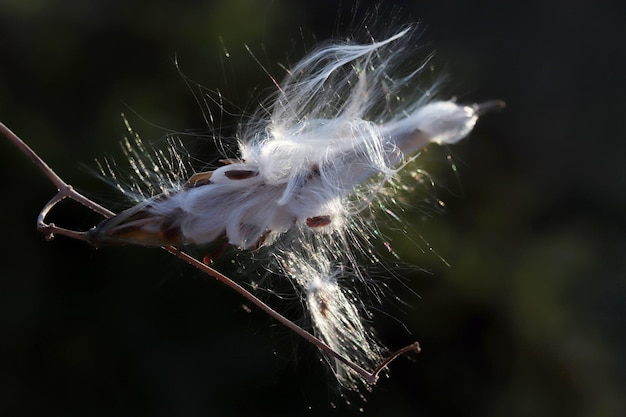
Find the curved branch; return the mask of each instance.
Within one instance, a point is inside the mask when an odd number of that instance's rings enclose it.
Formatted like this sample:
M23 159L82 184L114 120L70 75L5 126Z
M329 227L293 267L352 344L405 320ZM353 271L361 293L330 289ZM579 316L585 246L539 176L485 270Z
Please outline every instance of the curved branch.
M399 356L410 351L419 352L420 348L417 342L397 351L381 363L374 371L370 372L343 356L319 339L273 309L239 284L218 271L201 262L185 252L173 246L165 246L161 248L170 253L188 264L213 277L237 292L273 318L318 348L340 361L362 377L368 384L372 385L376 383L380 372ZM63 180L22 140L7 127L0 122L0 130L21 152L25 154L56 187L58 192L42 209L37 220L37 229L45 235L50 241L56 234L87 242L86 232L75 231L59 227L53 224L44 222L49 213L58 203L67 198L77 202L107 218L113 217L115 213L105 208L74 190L74 188Z

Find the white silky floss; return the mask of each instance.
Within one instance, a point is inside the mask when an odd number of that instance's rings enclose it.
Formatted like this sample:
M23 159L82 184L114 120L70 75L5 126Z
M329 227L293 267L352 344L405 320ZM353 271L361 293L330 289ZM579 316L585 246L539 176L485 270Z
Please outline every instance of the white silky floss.
M209 243L224 236L236 248L268 247L282 273L289 277L301 294L315 334L340 354L366 369L376 365L386 351L376 340L363 319L370 316L357 294L340 284L351 275L348 271L360 271L357 249L351 249L352 236L364 233L359 213L370 204L383 187L411 157L428 144L454 144L469 134L481 113L481 107L459 105L452 101L431 101L431 91L407 103L399 92L418 76L423 66L403 76L398 69L406 55L410 37L407 29L383 41L365 45L333 44L315 50L289 71L272 101L263 107L267 113L259 122L245 126L239 135L240 159L195 178L171 191L144 202L103 223L91 232L92 243L136 243L149 245ZM356 390L363 385L359 375L339 361L325 356L337 378L345 387ZM361 272L353 272L353 276L365 279Z

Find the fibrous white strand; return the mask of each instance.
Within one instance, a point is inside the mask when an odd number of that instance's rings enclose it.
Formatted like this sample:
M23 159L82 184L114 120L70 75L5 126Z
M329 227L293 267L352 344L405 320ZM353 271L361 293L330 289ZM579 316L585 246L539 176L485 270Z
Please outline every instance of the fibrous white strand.
M298 287L314 333L318 337L340 355L365 369L373 369L381 362L386 350L376 340L368 324L369 313L359 301L358 295L350 288L341 284L350 276L346 267L337 256L329 252L324 247L316 247L311 243L302 248L304 252L283 252L279 257L283 272ZM355 390L364 386L362 376L333 357L325 355L326 360L337 379L344 387Z
M222 237L240 250L264 246L271 252L282 273L290 279L301 294L315 333L328 345L351 361L369 369L379 361L385 349L378 344L364 321L369 314L357 294L345 284L344 271L353 271L356 277L366 279L360 272L358 250L367 250L369 230L360 216L411 157L428 144L454 144L470 133L484 107L460 105L452 101L432 99L433 93L403 95L407 86L415 87L423 62L407 73L399 69L408 66L404 59L410 55L410 30L406 29L385 40L364 45L349 43L332 44L315 50L292 68L260 115L243 127L239 135L240 158L209 172L196 173L189 180L173 179L166 171L186 166L183 160L174 156L171 163L161 155L146 160L139 142L125 150L139 182L161 192L104 222L89 233L89 240L96 245L110 243L135 243L147 245L205 244ZM358 388L360 376L338 360L327 358L339 382L352 389Z

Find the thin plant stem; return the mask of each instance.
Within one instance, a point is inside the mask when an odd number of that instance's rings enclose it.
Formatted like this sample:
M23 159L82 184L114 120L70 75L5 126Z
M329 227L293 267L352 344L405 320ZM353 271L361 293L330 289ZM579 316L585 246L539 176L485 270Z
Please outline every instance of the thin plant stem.
M382 362L374 371L370 372L338 353L325 343L273 309L249 291L228 277L174 246L164 246L162 249L219 281L237 292L254 304L264 312L318 348L341 362L365 379L368 384L372 385L377 382L380 372L399 356L412 351L418 353L420 349L419 344L416 342L397 351ZM106 218L112 217L116 214L81 194L57 175L55 171L51 168L20 138L0 121L0 132L10 140L21 152L27 156L58 190L57 194L42 208L37 220L37 229L45 235L48 240L52 240L56 234L88 242L87 233L58 227L52 223L46 223L46 217L56 204L67 198L75 201Z

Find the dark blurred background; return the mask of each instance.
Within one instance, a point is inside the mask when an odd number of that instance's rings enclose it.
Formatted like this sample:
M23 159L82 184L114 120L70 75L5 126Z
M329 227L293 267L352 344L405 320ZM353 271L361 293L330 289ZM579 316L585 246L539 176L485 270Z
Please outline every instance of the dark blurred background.
M388 284L407 305L390 302L381 308L394 318L380 317L379 337L394 349L419 339L424 353L398 360L366 399L346 405L313 348L268 318L230 290L158 250L131 247L95 249L60 237L49 244L35 229L36 215L55 190L7 140L0 140L2 247L0 269L0 415L7 416L293 416L341 415L402 416L626 416L626 339L625 136L626 3L568 1L413 1L384 2L375 21L386 32L403 22L422 22L424 51L436 51L433 66L450 77L445 89L465 103L500 97L508 103L506 111L483 118L468 141L447 149L433 149L421 160L439 183L436 192L447 204L445 212L433 216L417 198L401 215L409 224L409 235L389 231L394 249L404 261L429 271L403 269L404 280ZM102 156L122 157L117 143L125 133L121 111L146 141L161 144L168 129L207 131L203 113L176 66L192 80L224 94L226 112L211 104L218 133L232 137L240 120L273 85L244 47L245 43L274 76L283 77L278 63L293 63L318 40L349 34L352 21L376 10L370 2L259 0L199 1L0 0L0 120L17 132L64 178L103 203L115 202L115 193L88 171ZM72 203L60 205L51 218L58 224L81 228L92 226L98 218ZM297 302L268 300L294 319L299 317ZM202 160L211 158L201 139L187 138ZM239 277L246 277L224 262L218 267ZM427 249L422 237L449 265Z

